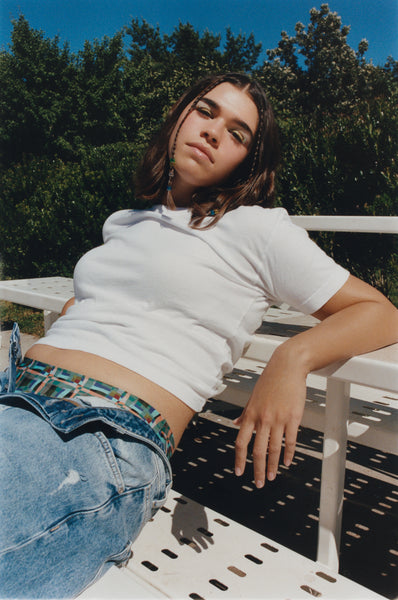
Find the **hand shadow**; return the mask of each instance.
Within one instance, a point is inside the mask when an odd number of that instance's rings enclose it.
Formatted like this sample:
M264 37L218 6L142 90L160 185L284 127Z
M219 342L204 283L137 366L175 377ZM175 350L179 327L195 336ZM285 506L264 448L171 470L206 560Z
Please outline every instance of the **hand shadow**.
M172 527L171 532L178 541L180 545L188 545L198 553L202 552L202 550L206 550L209 545L214 545L213 533L208 530L208 519L203 506L195 502L182 500L177 501L172 518Z

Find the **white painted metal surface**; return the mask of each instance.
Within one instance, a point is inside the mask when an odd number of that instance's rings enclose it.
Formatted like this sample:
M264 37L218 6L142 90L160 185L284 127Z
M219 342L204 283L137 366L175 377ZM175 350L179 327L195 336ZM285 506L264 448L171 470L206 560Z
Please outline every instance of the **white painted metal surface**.
M392 391L398 391L398 343L363 355L354 357L347 361L331 365L316 372L321 375L372 387L381 388ZM251 344L245 353L244 357L258 362L268 362L273 352L286 338L269 334L256 333Z
M69 278L59 277L50 277L46 278L24 279L17 280L0 281L0 299L44 310L60 313L66 301L73 296L73 280Z
M387 233L394 234L398 233L398 217L390 216L347 216L299 215L297 216L291 216L292 221L296 224L310 231L324 231L372 233Z
M43 310L44 328L45 332L48 330L58 317L66 301L70 299L74 294L73 287L73 281L71 278L57 277L49 277L47 278L25 279L16 280L0 281L0 299Z
M133 556L126 569L171 599L189 598L196 600L215 598L246 599L250 598L265 599L308 599L312 596L337 599L372 599L380 596L314 562L247 528L187 498L172 492L164 509L159 511L152 522L146 526L133 546Z
M113 566L102 578L77 597L82 600L120 600L124 599L135 600L152 600L160 598L168 598L168 595L158 590L149 582L137 576L128 569Z
M350 388L349 383L332 379L328 381L327 392L321 483L318 540L318 552L317 559L320 563L328 565L332 570L337 572L339 567L339 557L343 508L347 435L347 427L349 412Z

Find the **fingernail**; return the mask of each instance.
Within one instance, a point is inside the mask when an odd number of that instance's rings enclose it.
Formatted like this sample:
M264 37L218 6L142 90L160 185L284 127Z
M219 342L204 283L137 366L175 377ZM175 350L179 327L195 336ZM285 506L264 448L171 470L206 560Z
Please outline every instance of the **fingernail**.
M275 473L270 472L269 474L268 472L268 480L270 480L270 481L274 480L276 476Z
M264 485L264 481L260 480L257 480L256 483L256 487L258 488L262 488Z
M235 467L235 472L236 476L240 476L242 475L242 471L241 469L237 467L236 469Z
M284 461L285 466L288 467L290 466L292 461L289 459L288 459Z

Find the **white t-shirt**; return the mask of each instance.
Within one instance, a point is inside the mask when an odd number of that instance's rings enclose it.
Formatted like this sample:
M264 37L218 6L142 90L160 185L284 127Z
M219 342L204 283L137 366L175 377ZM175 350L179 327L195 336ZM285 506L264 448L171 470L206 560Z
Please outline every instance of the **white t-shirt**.
M122 210L111 215L104 224L103 233L104 244L86 253L77 264L74 275L75 303L51 328L41 342L61 348L90 352L120 364L144 376L172 393L198 412L207 400L222 389L222 379L240 357L270 305L285 302L307 314L319 309L342 287L349 273L338 265L310 240L305 230L293 224L285 210L280 208L242 207L225 214L215 226L207 230L192 229L189 225L190 209L171 210L160 204L148 210Z

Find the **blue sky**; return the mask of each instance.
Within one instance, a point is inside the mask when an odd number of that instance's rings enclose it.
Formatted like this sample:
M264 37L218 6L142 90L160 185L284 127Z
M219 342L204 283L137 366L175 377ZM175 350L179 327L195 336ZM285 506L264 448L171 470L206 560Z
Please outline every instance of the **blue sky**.
M230 26L234 34L244 33L248 35L253 32L256 42L262 42L264 50L276 47L283 29L294 36L294 25L299 21L307 25L309 21L309 10L315 6L318 10L323 0L304 0L21 0L0 0L1 18L0 47L5 48L10 41L11 19L23 14L33 28L43 30L47 37L59 36L62 42L68 41L73 52L82 49L85 40L101 39L105 35L112 36L124 26L129 24L132 17L143 18L154 26L159 26L162 33L170 33L179 22L190 22L200 33L207 29L215 34L225 34L226 27ZM361 39L366 38L369 43L369 49L365 56L375 64L383 65L390 54L398 60L398 0L329 0L329 8L341 15L343 24L352 26L348 39L350 46L356 49Z

